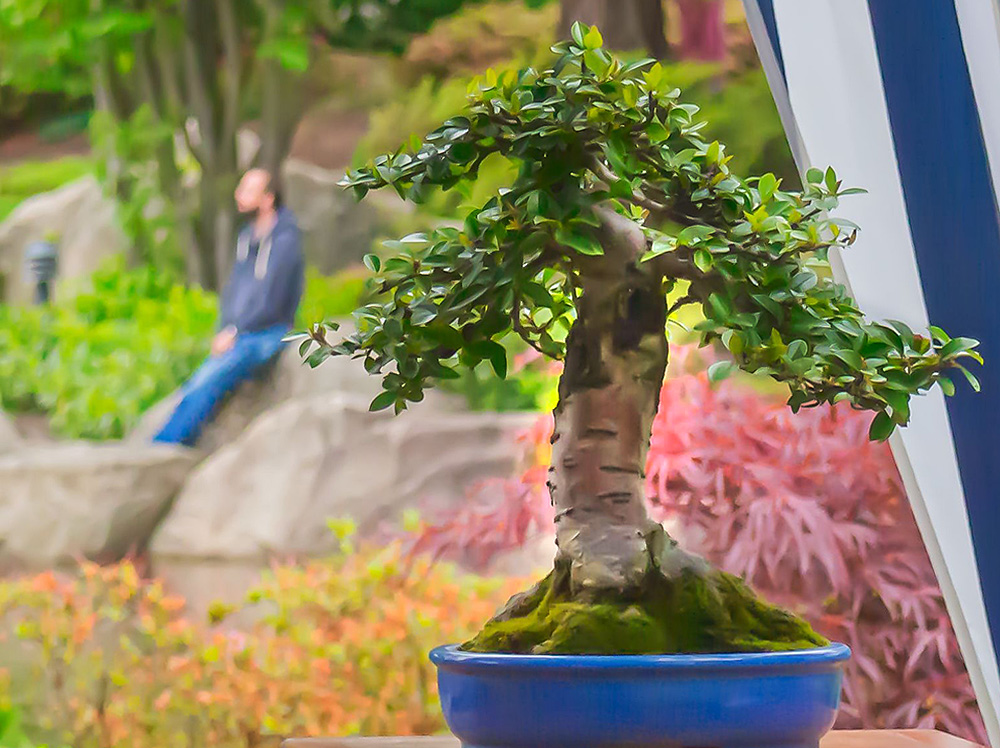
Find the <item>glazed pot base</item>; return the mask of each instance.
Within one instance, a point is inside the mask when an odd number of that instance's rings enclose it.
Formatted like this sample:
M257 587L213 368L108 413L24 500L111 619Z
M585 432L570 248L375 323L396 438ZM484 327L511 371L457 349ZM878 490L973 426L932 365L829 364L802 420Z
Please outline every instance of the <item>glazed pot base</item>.
M440 647L430 654L437 667L440 698L446 723L465 748L818 748L820 738L832 727L838 710L843 670L851 651L840 643L808 650L740 654L603 656L482 654L464 651L454 646Z

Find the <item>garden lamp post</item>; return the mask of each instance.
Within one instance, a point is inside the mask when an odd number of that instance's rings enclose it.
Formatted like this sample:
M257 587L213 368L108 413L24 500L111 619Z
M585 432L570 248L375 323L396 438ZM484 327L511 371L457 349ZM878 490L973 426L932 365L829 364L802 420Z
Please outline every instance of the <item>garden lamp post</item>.
M34 298L36 304L46 304L50 301L51 289L50 284L54 280L57 271L58 249L54 242L48 241L36 241L28 245L25 255L25 264L28 280L35 283L35 291Z

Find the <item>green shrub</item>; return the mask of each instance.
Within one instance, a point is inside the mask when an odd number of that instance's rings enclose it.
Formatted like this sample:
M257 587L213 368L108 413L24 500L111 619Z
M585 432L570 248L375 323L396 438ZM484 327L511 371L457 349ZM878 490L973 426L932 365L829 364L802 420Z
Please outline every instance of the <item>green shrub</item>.
M346 268L332 276L325 276L313 267L307 268L305 291L296 317L296 326L301 329L308 327L314 323L340 317L348 317L362 303L366 293L366 284L370 274L363 266Z
M150 267L126 271L122 259L113 260L92 276L88 289L71 300L51 307L0 307L0 406L9 411L41 411L49 414L52 431L60 436L94 439L120 438L138 419L142 412L179 386L207 354L216 316L216 297L197 288L184 288Z
M54 434L72 438L102 439L121 438L147 409L179 387L207 356L217 317L217 299L214 294L177 283L170 274L150 266L126 269L123 258L114 258L91 276L77 295L49 307L0 306L0 410L46 412ZM350 268L327 278L311 268L307 271L306 291L297 318L302 328L316 321L349 315L362 302L368 273L362 268Z

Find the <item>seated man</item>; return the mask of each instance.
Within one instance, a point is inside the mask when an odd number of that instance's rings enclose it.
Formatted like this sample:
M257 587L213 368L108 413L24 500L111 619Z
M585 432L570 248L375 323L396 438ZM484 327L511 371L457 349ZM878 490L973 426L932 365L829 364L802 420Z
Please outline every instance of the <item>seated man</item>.
M283 206L272 175L261 169L252 169L244 175L235 191L236 204L241 213L252 214L252 219L237 237L236 261L221 297L220 330L212 341L211 354L182 389L182 398L168 421L155 437L155 441L193 446L204 426L222 400L240 384L253 376L281 352L283 339L292 327L304 284L304 268L300 233L292 213Z

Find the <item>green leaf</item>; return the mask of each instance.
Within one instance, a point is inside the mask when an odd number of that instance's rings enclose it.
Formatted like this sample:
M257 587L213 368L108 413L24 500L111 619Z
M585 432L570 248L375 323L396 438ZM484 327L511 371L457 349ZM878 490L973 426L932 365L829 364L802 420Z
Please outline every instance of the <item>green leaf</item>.
M432 303L420 303L411 307L411 324L419 326L424 325L437 317L438 310Z
M836 192L837 186L836 174L831 166L826 169L825 176L825 183L828 189L831 193Z
M603 249L598 241L595 237L586 234L573 232L565 227L561 227L556 233L556 239L559 243L569 247L584 255L603 255Z
M975 392L981 392L981 386L977 378L963 366L957 365L955 366L961 371L968 381L970 385Z
M944 344L950 341L951 339L944 330L939 327L931 325L928 329L935 341Z
M894 422L903 425L909 420L910 413L909 404L909 395L904 392L893 390L883 392L882 396L892 408L892 418Z
M692 242L703 239L715 233L715 229L709 226L699 224L686 227L678 233L676 240L676 245L689 246Z
M722 342L730 352L737 356L743 353L745 349L745 345L741 336L733 330L726 330L722 336Z
M851 368L854 372L861 372L864 368L864 362L858 353L850 349L834 349L829 353L833 356L841 360Z
M657 61L649 70L644 73L644 79L649 89L654 91L659 86L663 79L664 70L661 64Z
M369 407L369 411L373 412L383 410L394 404L397 398L396 393L388 391L384 391L374 398Z
M979 341L974 339L963 337L959 337L950 340L940 349L939 354L942 358L946 358L960 352L968 352L978 347Z
M773 174L767 173L758 180L758 189L762 203L766 203L772 198L777 187L777 179Z
M787 354L790 359L795 360L806 354L808 347L806 342L802 340L797 339L791 341L788 345L788 349Z
M673 237L665 234L656 234L653 240L649 251L643 255L642 260L644 261L671 251L675 250L675 241Z
M506 352L500 345L500 350L493 353L489 359L492 367L494 371L500 379L505 379L507 374L507 359Z
M874 441L885 441L893 432L895 428L895 424L886 412L883 411L878 413L873 420L869 429L869 438Z
M713 265L713 259L711 253L705 249L697 249L694 253L693 260L696 267L701 271L706 273L710 271Z
M942 376L937 381L937 382L946 396L953 396L956 390L954 382L946 376Z
M646 128L646 134L651 143L659 143L668 139L671 133L661 124L659 122L653 121Z
M588 27L579 21L577 21L572 24L571 31L571 38L579 47L585 47L585 38Z
M506 378L507 366L507 358L506 349L494 340L479 340L468 345L466 349L469 353L480 359L485 359L490 361L492 367L498 376L502 378Z
M821 169L813 167L813 168L808 169L806 176L807 183L812 184L819 184L823 179L823 172Z
M718 361L709 366L707 373L709 381L714 384L720 382L734 373L737 367L732 361Z
M377 273L381 268L381 260L377 255L369 253L364 256L363 261L364 265L370 270Z
M731 316L732 310L728 301L717 292L712 292L709 296L709 302L715 314L716 318L720 321L725 321Z
M582 41L585 48L589 50L594 50L603 46L603 38L597 26L590 26L590 30L584 36Z

